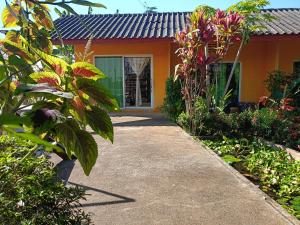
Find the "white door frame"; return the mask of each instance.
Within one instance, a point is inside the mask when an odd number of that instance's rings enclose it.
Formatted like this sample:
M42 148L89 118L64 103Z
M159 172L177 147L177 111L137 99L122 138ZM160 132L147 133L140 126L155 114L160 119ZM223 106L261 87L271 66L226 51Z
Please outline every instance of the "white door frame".
M123 79L123 107L120 109L153 109L154 107L154 83L153 68L154 70L153 63L153 55L151 54L128 54L124 55L112 54L108 54L104 55L94 55L93 58L93 63L95 66L96 58L99 57L121 57L122 59L122 65L123 75L122 73ZM125 77L124 58L128 58L129 57L145 57L150 58L151 63L150 68L151 90L151 103L150 107L135 107L137 106L130 107L126 107L125 92Z

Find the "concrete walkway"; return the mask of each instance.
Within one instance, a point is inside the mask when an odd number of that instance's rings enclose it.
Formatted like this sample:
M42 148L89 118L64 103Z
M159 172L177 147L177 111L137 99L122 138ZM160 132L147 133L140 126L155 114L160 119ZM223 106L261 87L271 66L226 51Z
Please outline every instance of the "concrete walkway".
M93 214L93 219L96 225L277 225L300 224L270 200L253 185L222 162L212 153L202 147L178 127L168 121L161 116L114 116L113 120L115 128L115 143L112 145L96 137L99 147L100 156L89 178L84 175L77 162L69 179L70 184L80 185L88 189L87 202L83 202L84 210Z

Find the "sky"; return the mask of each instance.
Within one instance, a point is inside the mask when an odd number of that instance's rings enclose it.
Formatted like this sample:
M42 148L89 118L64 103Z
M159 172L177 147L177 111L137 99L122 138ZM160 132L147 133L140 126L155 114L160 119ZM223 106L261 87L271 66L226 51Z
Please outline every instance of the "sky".
M191 11L196 8L196 6L203 4L209 5L218 8L225 9L229 6L239 1L240 0L90 0L90 1L104 4L108 9L94 8L93 13L101 14L104 13L115 13L117 9L121 13L140 13L144 12L144 7L143 9L142 3L146 1L149 6L156 6L159 12L168 12L187 11ZM270 0L271 4L268 8L300 8L300 0ZM87 7L73 5L73 7L78 14L86 14L88 11ZM5 0L0 0L0 13L5 6ZM55 19L58 16L54 13L52 15ZM2 28L2 22L0 25ZM58 0L56 1L62 1Z

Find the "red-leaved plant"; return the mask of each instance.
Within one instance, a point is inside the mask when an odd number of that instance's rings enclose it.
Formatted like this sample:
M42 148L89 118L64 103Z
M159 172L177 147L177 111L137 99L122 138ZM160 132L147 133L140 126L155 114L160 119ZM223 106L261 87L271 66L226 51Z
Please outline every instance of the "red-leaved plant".
M187 114L188 112L190 118L191 132L195 133L195 124L192 123L195 111L194 103L195 105L196 98L200 96L206 98L208 107L210 107L211 101L211 96L210 92L211 88L210 82L209 65L219 62L226 54L231 46L242 38L242 26L244 19L242 16L234 12L228 12L220 10L216 10L210 7L200 7L190 16L188 25L185 31L179 32L176 36L176 42L179 46L177 53L181 60L181 63L176 66L175 73L175 79L180 78L182 81L182 91L186 106Z

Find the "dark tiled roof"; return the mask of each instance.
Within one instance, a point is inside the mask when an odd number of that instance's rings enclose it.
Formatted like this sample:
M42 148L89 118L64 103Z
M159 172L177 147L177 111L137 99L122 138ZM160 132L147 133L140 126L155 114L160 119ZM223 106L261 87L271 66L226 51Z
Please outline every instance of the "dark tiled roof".
M186 26L188 16L191 12L176 12L172 13L166 12L167 13L133 14L111 14L89 15L81 15L81 20L76 16L64 16L54 22L63 39L67 40L78 39L87 39L92 31L95 39L122 39L127 38L131 39L140 38L173 38L178 30L183 30ZM277 18L270 22L266 22L260 23L267 28L266 29L257 31L255 35L275 35L296 34L300 34L300 9L267 9L262 11L262 13L268 13ZM57 39L57 34L53 33L53 39ZM87 26L85 27L82 22Z
M283 35L300 34L300 8L285 8L280 9L270 9L262 10L261 14L262 13L268 13L272 16L277 18L269 22L261 22L260 25L262 25L266 28L264 29L256 32L257 35Z

